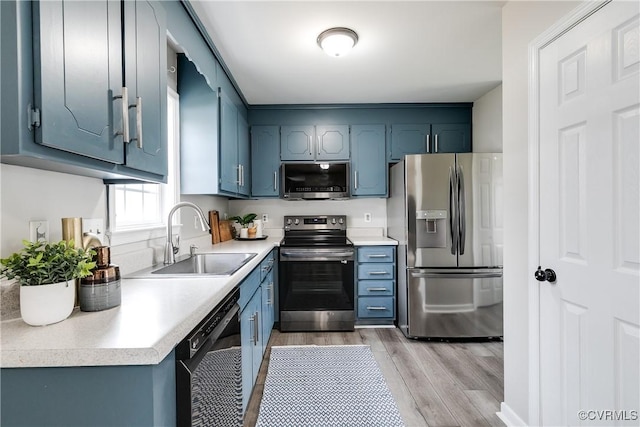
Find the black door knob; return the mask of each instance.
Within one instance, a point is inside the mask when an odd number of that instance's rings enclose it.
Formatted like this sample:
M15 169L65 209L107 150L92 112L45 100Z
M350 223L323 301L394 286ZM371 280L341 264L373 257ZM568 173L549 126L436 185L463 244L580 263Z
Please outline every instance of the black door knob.
M553 284L556 280L556 274L554 270L550 269L548 269L542 270L541 266L538 266L538 268L534 274L534 276L538 281L542 282L547 281Z

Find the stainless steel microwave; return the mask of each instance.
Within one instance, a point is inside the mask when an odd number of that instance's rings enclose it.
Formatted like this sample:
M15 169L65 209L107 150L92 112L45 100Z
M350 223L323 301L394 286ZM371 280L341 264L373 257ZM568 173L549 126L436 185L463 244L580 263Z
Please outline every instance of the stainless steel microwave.
M283 163L281 166L281 198L289 200L310 200L343 199L349 198L350 194L349 185L349 163L345 162L328 163Z

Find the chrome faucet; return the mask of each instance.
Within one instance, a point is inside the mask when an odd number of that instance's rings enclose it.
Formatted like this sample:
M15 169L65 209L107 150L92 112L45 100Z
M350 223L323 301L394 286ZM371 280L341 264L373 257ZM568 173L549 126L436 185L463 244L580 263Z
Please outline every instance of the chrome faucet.
M175 254L177 254L179 250L179 244L175 246L173 245L172 236L172 218L175 211L182 207L190 207L195 210L199 217L202 227L202 231L210 230L210 227L201 208L194 204L189 202L180 202L172 207L168 215L167 226L167 237L165 245L164 258L164 264L171 264L175 263Z

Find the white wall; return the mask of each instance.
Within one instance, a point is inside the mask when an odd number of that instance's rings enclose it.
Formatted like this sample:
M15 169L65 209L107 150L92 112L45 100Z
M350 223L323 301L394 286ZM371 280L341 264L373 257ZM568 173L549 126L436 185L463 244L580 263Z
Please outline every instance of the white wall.
M532 286L532 272L528 270L528 128L528 44L540 34L579 4L578 2L549 2L509 1L502 9L503 109L504 197L505 214L504 289L505 324L504 331L505 384L504 405L524 422L529 422L529 400L538 398L529 394L529 354L538 350L529 348L528 326L529 306L527 286Z
M499 152L503 152L502 94L502 86L501 84L481 97L474 101L472 112L473 151L486 153Z
M49 221L50 241L62 240L61 217L106 218L106 204L105 187L101 180L97 179L4 164L0 164L1 214L0 255L4 258L22 247L22 239L29 239L29 220L45 220Z
M269 222L264 224L265 234L281 231L283 227L283 216L288 215L347 215L347 223L351 233L366 232L373 232L379 235L386 235L386 198L361 198L341 201L288 201L276 199L239 201L234 199L229 202L229 215L242 215L253 212L259 215L268 214ZM371 213L371 223L364 222L364 213Z

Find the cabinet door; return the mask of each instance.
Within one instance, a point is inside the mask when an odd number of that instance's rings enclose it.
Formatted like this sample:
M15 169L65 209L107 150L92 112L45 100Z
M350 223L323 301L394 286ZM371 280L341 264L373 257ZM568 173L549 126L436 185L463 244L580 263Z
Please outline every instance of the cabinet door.
M41 109L41 126L36 128L35 139L37 143L113 163L124 163L123 138L117 132L122 131L122 101L114 98L121 95L123 83L122 68L121 3L110 1L42 1L33 3L34 27L34 80L35 106Z
M349 160L350 152L349 125L332 125L330 126L316 126L316 133L317 141L315 149L315 156L316 160Z
M385 125L353 125L351 128L351 156L352 190L351 194L354 196L385 196L387 193L387 188L386 135Z
M251 165L251 195L261 197L279 197L279 180L280 158L279 152L280 148L279 131L279 126L252 126L251 131L251 156L252 160Z
M471 152L471 126L468 124L434 124L432 127L432 135L433 143L432 152L448 153Z
M305 126L281 126L281 138L280 155L282 160L314 160L314 154L313 144L315 132L314 126L310 125Z
M409 154L421 154L429 152L428 141L430 129L430 124L397 124L392 125L391 140L391 160L396 161L402 160L403 156Z
M238 139L237 143L238 149L238 163L240 170L239 177L238 194L245 196L249 196L251 192L251 179L250 156L249 126L244 117L238 112Z
M167 59L167 39L165 10L160 3L143 0L123 2L124 8L125 76L125 84L129 90L129 117L131 142L125 148L125 163L129 167L161 175L167 175L167 84L166 79Z
M245 410L253 389L255 383L262 359L261 322L261 291L259 287L240 314L241 341L242 365L242 380L243 410Z
M266 348L274 323L274 313L275 285L273 275L273 269L262 283L262 337L262 342L263 354Z
M239 181L238 144L238 115L236 106L227 94L221 88L219 97L220 103L220 137L219 141L220 157L220 161L219 165L220 171L220 190L232 193L237 193Z

